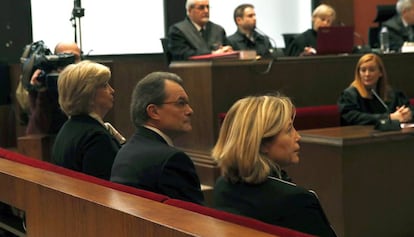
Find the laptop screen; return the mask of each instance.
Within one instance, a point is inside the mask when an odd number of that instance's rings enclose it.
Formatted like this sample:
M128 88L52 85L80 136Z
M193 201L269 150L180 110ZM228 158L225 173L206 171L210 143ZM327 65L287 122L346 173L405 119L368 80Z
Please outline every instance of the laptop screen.
M354 26L332 26L330 27L321 27L318 29L317 40L317 55L332 54L336 54L351 53L353 49L354 43Z

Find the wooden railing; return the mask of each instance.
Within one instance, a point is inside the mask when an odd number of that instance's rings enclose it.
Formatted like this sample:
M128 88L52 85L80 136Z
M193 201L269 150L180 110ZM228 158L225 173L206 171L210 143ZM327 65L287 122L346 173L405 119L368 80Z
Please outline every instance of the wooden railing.
M24 211L26 219L27 236L33 237L80 236L163 236L169 237L196 236L274 236L269 234L183 209L99 185L74 178L0 158L0 201Z

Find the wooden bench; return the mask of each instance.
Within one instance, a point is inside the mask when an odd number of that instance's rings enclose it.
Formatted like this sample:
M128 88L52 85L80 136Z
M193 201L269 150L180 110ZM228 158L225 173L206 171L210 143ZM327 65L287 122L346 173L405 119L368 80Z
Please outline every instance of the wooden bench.
M35 134L33 135L29 135L21 136L17 138L17 148L19 152L27 156L40 160L51 161L52 149L55 138L55 135L43 134Z
M296 231L268 224L252 219L181 201L175 201L167 196L111 182L57 166L50 163L35 159L4 149L0 147L0 201L6 203L24 211L26 215L27 236L134 236L138 233L142 236L270 236L304 237L311 236Z
M301 130L318 128L333 127L340 126L340 116L339 111L337 105L319 105L321 106L316 106L300 107L296 108L296 115L294 125L297 130ZM220 127L225 117L226 113L219 113L218 118L219 127Z

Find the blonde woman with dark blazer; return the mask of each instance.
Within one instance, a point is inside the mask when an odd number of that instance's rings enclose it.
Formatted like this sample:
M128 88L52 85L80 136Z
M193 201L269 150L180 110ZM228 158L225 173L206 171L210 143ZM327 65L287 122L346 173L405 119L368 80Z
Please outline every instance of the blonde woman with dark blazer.
M226 211L254 218L268 223L293 229L318 236L329 237L335 235L323 211L318 199L314 193L301 187L295 185L283 170L286 166L299 163L300 136L293 126L295 111L294 106L289 98L277 95L266 95L245 98L238 101L228 111L221 128L218 140L212 152L212 156L216 159L222 171L223 177L219 178L214 189L214 203L216 208Z
M68 65L59 75L58 82L59 103L63 111L69 118L64 124L58 133L54 145L52 155L52 162L58 165L104 179L109 180L114 159L120 147L120 143L111 132L112 127L104 123L103 119L107 113L113 106L114 90L108 83L111 76L109 68L101 64L86 60L75 64Z

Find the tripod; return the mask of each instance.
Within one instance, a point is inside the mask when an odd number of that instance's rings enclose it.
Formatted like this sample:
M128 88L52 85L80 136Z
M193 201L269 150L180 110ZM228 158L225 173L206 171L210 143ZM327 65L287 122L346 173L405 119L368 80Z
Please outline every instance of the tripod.
M82 16L83 18L85 9L81 7L81 0L74 0L74 7L72 11L72 16L70 19L74 28L74 41L78 44L81 51L82 53L82 46L81 27L81 18Z

